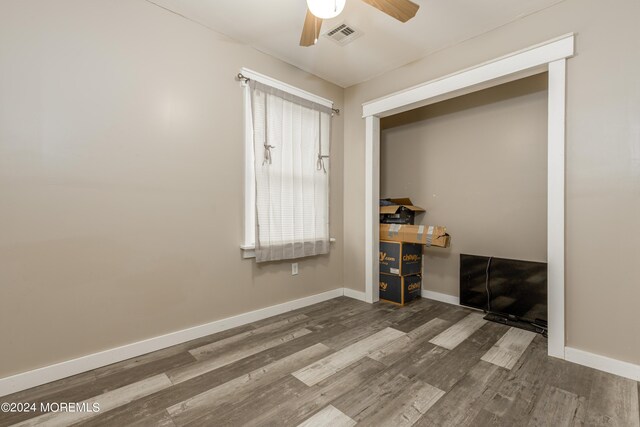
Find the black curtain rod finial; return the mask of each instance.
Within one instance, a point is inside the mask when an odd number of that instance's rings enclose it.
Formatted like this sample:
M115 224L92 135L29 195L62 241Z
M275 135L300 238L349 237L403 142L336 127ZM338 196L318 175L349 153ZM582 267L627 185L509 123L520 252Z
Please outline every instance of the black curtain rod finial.
M245 77L242 73L238 73L236 77L239 81L243 81L244 83L248 83L251 79L247 77Z

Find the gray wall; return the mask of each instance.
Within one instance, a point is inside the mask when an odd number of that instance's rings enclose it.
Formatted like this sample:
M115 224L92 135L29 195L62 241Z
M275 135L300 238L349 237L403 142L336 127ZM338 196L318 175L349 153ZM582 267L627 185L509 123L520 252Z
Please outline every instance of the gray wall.
M341 103L344 90L142 0L110 1L82 0L3 0L0 4L0 320L1 327L0 377L43 366L336 288L342 287L342 202L343 198L342 117L334 117L331 175L331 235L338 238L329 255L300 260L300 275L292 276L289 262L261 266L241 258L243 191L243 117L241 88L234 78L242 65Z
M430 248L425 249L423 289L458 296L460 253L484 255L546 262L547 178L547 73L477 92L387 118L382 121L381 148L381 197L409 197L428 212L421 216L421 224L445 225L453 237L450 249Z
M636 0L621 0L614 3L597 0L568 0L482 35L453 46L364 83L348 88L345 93L345 165L345 196L344 203L345 245L345 285L364 291L364 162L365 127L362 118L362 103L385 95L507 54L570 32L577 33L575 57L568 60L567 69L566 220L566 337L568 346L634 363L640 363L640 340L637 307L640 300L640 220L640 55L640 27L637 22L640 15L640 2Z

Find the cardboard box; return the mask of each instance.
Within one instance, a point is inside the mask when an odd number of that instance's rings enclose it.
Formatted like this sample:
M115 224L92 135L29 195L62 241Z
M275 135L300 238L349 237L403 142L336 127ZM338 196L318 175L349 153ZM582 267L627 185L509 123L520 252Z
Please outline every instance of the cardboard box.
M380 241L379 253L380 273L392 274L402 276L417 274L422 273L422 245L418 244L392 241Z
M414 224L416 214L426 212L423 208L413 205L412 201L408 198L395 198L391 199L382 199L380 205L380 223L395 224ZM384 204L388 202L392 204Z
M379 291L380 299L386 301L395 303L400 305L404 305L413 300L421 296L421 275L399 276L394 275L380 274L379 283Z
M446 248L450 246L450 237L446 231L446 227L442 226L405 225L396 224L380 224L380 240L401 242L422 244L428 246L433 246L442 248Z

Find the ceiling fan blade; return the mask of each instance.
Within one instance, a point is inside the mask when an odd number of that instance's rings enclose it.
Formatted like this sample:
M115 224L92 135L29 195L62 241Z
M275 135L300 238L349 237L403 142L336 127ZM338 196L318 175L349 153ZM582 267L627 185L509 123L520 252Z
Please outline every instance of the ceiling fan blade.
M305 19L300 41L300 46L306 47L315 45L320 35L320 31L322 23L322 19L318 18L312 14L308 9Z
M409 0L362 0L366 3L376 8L386 14L402 22L406 22L415 16L420 6L417 4Z

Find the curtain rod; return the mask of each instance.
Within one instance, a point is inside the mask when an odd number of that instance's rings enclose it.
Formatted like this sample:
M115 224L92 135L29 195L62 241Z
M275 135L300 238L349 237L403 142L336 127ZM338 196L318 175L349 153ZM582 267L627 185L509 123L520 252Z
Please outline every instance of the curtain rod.
M244 81L242 82L247 83L252 80L241 73L238 73L236 77L239 81ZM331 107L332 112L337 115L340 115L340 109L332 108Z

